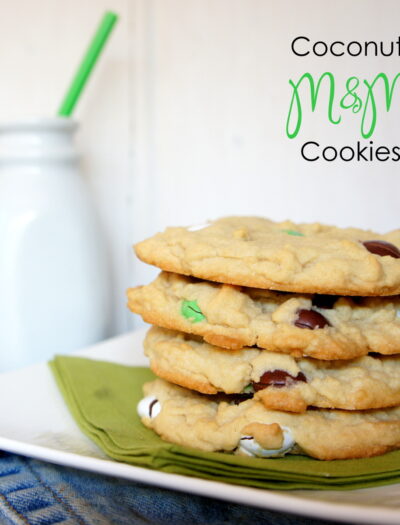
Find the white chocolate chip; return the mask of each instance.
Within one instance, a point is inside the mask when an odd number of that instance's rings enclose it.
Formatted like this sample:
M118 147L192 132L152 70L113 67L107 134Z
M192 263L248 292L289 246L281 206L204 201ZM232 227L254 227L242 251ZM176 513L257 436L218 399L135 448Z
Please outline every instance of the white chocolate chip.
M279 449L273 449L273 450L262 448L256 441L253 436L244 436L240 439L239 448L239 453L250 456L254 456L263 458L282 457L287 453L294 447L295 443L291 431L288 427L282 426L283 436L284 437L282 445Z
M155 396L147 396L140 401L137 406L137 412L141 418L149 418L153 419L153 418L157 417L161 410L161 404Z
M187 227L187 230L192 232L200 230L205 228L209 226L210 226L211 223L207 222L208 223L198 224L200 225L195 225Z

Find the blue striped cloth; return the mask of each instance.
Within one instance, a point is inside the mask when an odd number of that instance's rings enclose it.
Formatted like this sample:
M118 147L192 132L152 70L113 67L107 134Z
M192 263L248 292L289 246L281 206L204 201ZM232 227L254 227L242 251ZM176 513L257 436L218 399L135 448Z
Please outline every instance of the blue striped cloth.
M278 513L168 490L115 478L98 475L70 468L61 467L30 458L0 452L0 524L37 525L103 525L107 524L126 525L165 525L234 525L238 524L305 525L332 525L334 523Z

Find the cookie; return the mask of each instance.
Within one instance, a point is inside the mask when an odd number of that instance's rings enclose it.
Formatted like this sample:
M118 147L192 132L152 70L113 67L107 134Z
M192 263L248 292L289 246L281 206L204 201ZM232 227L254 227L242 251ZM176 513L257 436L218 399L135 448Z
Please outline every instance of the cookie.
M290 453L302 453L318 459L326 460L358 458L376 456L400 447L400 408L359 412L348 412L336 410L311 410L301 414L292 414L284 412L267 410L259 400L251 399L237 404L211 396L201 395L158 379L144 386L145 398L138 404L138 411L143 423L169 442L206 451L222 451L260 457L278 457Z
M393 295L400 293L400 229L382 235L371 231L352 228L343 229L319 224L297 224L287 221L278 223L258 217L227 217L199 227L176 227L170 228L136 245L135 249L139 258L164 270L223 283L303 293L312 293L366 296Z
M233 349L255 345L259 347L296 356L308 356L319 359L352 359L373 352L389 355L400 353L400 296L361 298L283 293L210 282L163 271L152 284L128 290L128 306L132 311L141 315L145 321L164 327L202 336L209 343L226 348Z
M381 408L400 405L400 357L376 357L368 356L346 361L321 361L307 358L295 359L288 355L252 348L230 351L207 344L198 337L155 327L151 327L144 341L145 354L150 358L150 367L156 375L175 384L206 394L215 394L222 392L229 394L242 394L237 398L253 397L263 403L266 408L294 412L303 412L310 406L351 410L359 410Z

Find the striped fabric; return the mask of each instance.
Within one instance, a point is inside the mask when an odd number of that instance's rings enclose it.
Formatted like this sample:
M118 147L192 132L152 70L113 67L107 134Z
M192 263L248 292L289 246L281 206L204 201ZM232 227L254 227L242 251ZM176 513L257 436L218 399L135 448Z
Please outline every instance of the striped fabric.
M172 491L115 478L97 475L75 469L57 466L33 459L0 452L0 525L104 525L108 524L125 525L230 525L255 523L271 525L328 525L328 522L292 516Z

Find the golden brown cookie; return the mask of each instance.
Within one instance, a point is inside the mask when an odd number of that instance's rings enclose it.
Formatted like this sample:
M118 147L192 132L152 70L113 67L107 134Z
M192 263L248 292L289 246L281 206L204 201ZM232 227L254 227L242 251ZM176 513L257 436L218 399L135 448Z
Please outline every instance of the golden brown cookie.
M149 331L144 342L145 354L149 357L151 368L156 375L172 383L206 394L215 394L222 392L229 394L243 394L243 397L254 397L262 402L266 408L294 412L303 412L310 406L351 410L359 410L381 408L400 405L400 356L384 357L367 356L352 360L323 361L307 358L295 359L288 355L252 348L230 351L207 344L197 337L178 332L152 327Z
M144 424L153 430L165 440L173 443L206 451L226 451L261 457L272 457L281 456L287 453L299 453L325 460L359 458L379 455L391 450L400 448L400 408L359 412L348 412L336 410L311 410L301 414L296 414L267 410L259 400L251 399L237 404L209 396L201 395L158 379L144 386L145 398L138 404L138 411Z
M362 298L296 294L241 287L205 281L172 273L163 272L149 285L128 290L128 306L132 311L141 315L145 321L164 327L202 336L208 343L231 349L255 345L259 347L296 356L308 356L320 359L350 359L374 352L388 355L400 353L400 296Z
M178 227L170 228L136 245L135 249L139 258L164 270L214 281L250 287L307 293L354 295L392 295L400 293L400 229L382 235L374 232L353 228L340 228L318 224L297 224L287 221L278 223L258 217L227 217L198 228L190 227Z

